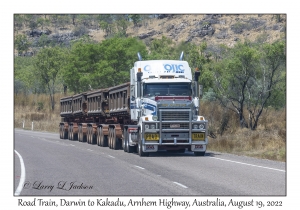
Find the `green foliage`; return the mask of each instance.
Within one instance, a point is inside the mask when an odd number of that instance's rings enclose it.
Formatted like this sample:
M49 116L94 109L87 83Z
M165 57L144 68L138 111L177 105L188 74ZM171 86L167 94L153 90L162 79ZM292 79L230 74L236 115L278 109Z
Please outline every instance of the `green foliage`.
M247 41L243 43L239 43L232 48L225 49L222 61L211 63L205 67L205 71L202 77L215 80L213 86L217 97L222 104L236 113L239 118L241 127L248 127L252 129L256 129L259 118L264 108L269 104L276 104L277 107L283 105L285 100L284 98L277 98L285 96L285 44L282 42L270 44L258 45L254 45ZM247 109L248 113L248 122L246 119L244 109ZM275 95L270 98L273 92ZM283 88L278 88L280 86Z
M26 35L22 34L19 34L15 36L14 44L15 48L18 52L20 54L24 53L22 52L27 52L30 46L31 46L31 42L28 40Z
M140 41L134 38L130 38L114 37L115 38L108 39L98 44L80 41L74 44L71 49L67 60L68 60L64 70L63 77L70 90L77 93L88 90L109 87L129 81L130 75L130 70L137 57L137 52L139 52L143 55L147 55L146 46Z
M151 42L150 47L150 51L149 58L150 60L163 59L173 59L177 60L179 56L180 55L176 53L175 48L175 43L170 39L164 36L163 35L161 39L155 39Z
M133 21L134 27L137 27L139 22L141 21L141 15L137 14L131 14L133 15L129 15L129 18Z
M35 57L34 64L34 73L37 79L45 86L48 91L51 101L51 109L54 110L54 106L55 104L54 100L55 86L55 82L60 72L65 65L66 63L66 53L65 49L57 47L52 47L54 48L44 48L38 52L37 56Z

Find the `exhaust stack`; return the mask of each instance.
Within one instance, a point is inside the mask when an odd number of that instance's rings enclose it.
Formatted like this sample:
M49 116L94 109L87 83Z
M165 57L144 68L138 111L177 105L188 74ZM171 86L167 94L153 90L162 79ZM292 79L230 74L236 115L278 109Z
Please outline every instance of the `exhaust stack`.
M142 61L142 58L139 52L137 54L139 61Z
M182 50L179 60L181 60L182 61L184 57L184 52Z

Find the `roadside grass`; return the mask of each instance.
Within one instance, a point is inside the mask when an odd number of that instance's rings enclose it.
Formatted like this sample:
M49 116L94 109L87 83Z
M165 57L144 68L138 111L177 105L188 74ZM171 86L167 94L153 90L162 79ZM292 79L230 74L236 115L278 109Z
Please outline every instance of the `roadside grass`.
M245 128L241 129L239 126L239 122L233 112L226 110L215 102L201 102L201 114L209 121L209 131L213 132L216 136L216 138L209 137L209 143L207 149L212 151L236 154L237 155L247 156L278 161L286 161L286 109L276 110L270 107L264 110L260 119L259 124L257 129L253 131ZM32 121L33 123L33 129L39 131L58 132L59 127L58 126L61 119L59 114L60 110L59 103L61 97L64 97L63 94L55 94L55 111L50 111L50 101L49 96L42 94L40 95L31 95L27 96L23 95L15 95L14 100L14 128L23 128L23 121L24 123L24 129L32 130Z

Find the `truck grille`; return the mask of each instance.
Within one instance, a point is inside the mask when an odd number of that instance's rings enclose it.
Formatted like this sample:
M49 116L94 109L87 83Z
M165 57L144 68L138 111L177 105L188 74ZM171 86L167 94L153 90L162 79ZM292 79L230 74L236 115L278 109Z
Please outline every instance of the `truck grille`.
M187 111L175 110L171 110L165 111L167 110L162 110L161 113L161 121L189 121L190 117L190 112L189 110Z
M177 124L181 126L179 127L172 127L171 124L173 123L162 123L162 129L189 129L189 123L179 123Z

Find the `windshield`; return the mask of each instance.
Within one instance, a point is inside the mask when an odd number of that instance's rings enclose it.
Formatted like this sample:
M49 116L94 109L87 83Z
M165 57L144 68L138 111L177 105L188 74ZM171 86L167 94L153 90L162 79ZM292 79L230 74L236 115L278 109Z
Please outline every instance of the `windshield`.
M191 85L190 83L155 83L153 84L144 84L143 89L143 93L144 97L149 98L147 97L162 96L192 96Z

